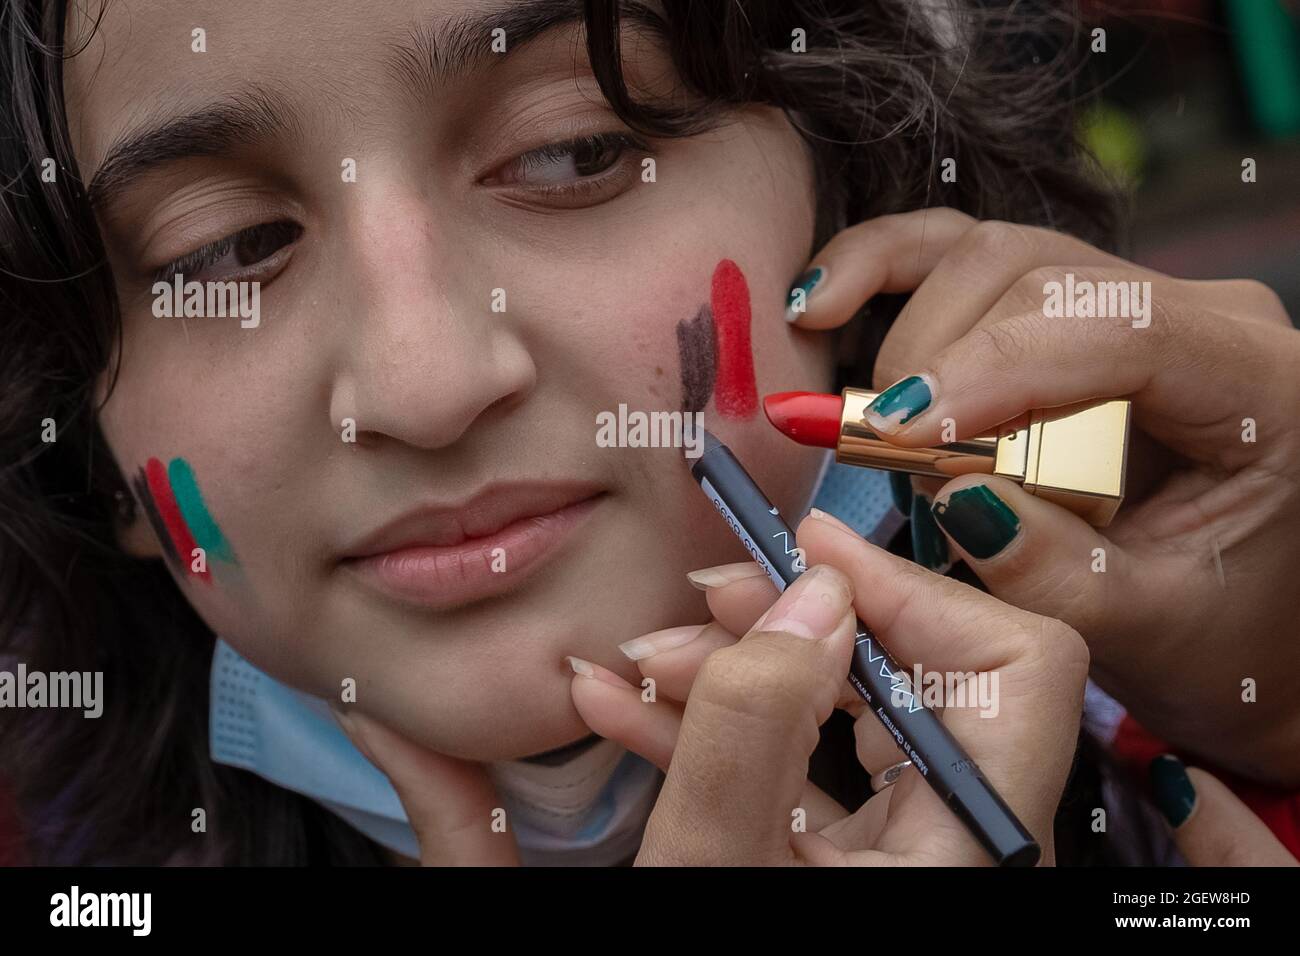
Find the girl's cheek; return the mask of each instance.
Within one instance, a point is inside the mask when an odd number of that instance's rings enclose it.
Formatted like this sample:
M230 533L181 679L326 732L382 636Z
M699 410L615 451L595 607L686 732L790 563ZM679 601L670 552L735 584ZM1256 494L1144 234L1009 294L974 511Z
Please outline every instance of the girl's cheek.
M194 468L184 457L172 457L167 460L151 456L131 477L131 487L161 545L165 558L175 574L187 583L210 588L219 583L226 589L243 584L243 572L234 547L208 505Z

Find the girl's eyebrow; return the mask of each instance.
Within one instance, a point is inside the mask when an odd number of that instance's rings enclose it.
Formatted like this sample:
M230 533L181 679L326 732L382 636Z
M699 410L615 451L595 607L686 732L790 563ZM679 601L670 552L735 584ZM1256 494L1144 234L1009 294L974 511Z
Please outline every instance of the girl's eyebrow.
M109 205L139 177L165 164L192 157L220 155L235 145L252 145L302 128L296 113L282 95L254 86L209 105L124 134L113 143L92 179L87 195L93 206ZM583 19L583 0L512 0L503 4L438 22L433 27L412 29L406 41L393 43L387 66L395 76L428 93L475 68L502 61L528 43L552 29ZM627 19L640 22L655 21L659 18L637 2L624 11ZM504 30L505 50L499 53L492 50L495 30Z

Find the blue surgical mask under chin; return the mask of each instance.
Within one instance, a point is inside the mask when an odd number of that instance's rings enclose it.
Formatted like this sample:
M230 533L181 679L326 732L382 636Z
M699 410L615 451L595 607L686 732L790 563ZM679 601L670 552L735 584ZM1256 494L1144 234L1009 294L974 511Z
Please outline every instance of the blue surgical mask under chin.
M210 750L213 761L248 770L275 784L317 801L380 845L412 859L419 859L418 843L398 797L387 777L366 759L337 724L326 701L288 687L248 662L221 639L216 642L210 682ZM611 741L600 741L557 764L522 760L488 765L524 865L614 865L634 857L663 777L660 770ZM876 542L892 532L881 519L893 514L886 473L828 462L819 479L813 505L833 514Z

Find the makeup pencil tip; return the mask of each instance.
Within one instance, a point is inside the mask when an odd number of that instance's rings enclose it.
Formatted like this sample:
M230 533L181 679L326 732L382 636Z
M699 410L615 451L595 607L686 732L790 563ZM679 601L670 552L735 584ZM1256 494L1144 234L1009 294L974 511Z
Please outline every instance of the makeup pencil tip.
M689 426L685 437L684 459L690 464L694 464L703 454L723 444L706 429L701 426L693 429ZM695 455L691 454L694 444L694 431L698 431L701 441L701 446Z

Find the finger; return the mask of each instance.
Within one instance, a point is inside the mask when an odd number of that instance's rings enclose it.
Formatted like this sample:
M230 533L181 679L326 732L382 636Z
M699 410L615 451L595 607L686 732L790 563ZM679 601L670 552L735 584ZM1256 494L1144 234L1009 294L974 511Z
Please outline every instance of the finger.
M1204 307L1224 316L1249 321L1255 321L1291 328L1292 322L1284 304L1276 292L1258 280L1242 279L1238 280L1180 280L1191 301L1199 301Z
M628 657L637 662L643 677L653 681L656 695L682 703L689 699L691 688L700 667L708 656L718 650L735 644L740 639L716 621L706 625L695 625L669 629L646 635L620 645L620 650Z
M483 765L428 750L398 734L390 728L356 710L346 711L334 708L336 719L357 748L392 782L420 845L421 864L435 866L518 866L517 848L511 833L493 831L494 814L503 807Z
M1018 607L1065 621L1087 637L1107 635L1111 616L1117 608L1130 620L1135 609L1117 598L1114 589L1130 578L1130 556L1072 512L1026 493L1017 483L995 476L966 475L946 483L936 496L932 510L933 520L955 554L966 562L994 596Z
M772 864L792 862L790 815L802 799L810 756L819 741L819 728L832 711L848 668L855 628L851 608L852 593L845 576L827 567L812 567L790 586L741 642L710 654L696 677L685 710L677 746L658 801L648 823L641 858L643 862L685 864Z
M669 769L680 732L683 711L674 704L633 686L606 668L577 658L568 658L575 675L571 687L572 700L583 720L593 732L640 755L664 771ZM807 825L818 829L847 815L847 811L832 798L810 782L805 781L799 805L807 813Z
M606 668L580 658L568 657L568 661L574 673L571 685L571 696L575 707L586 724L594 733L617 742L662 769L666 769L670 764L680 728L681 709L672 702L660 699L656 689L636 687Z
M1295 379L1284 371L1298 354L1295 333L1262 323L1232 322L1183 304L1173 309L1157 298L1151 304L1150 326L1134 328L1130 319L1099 318L1073 321L1045 317L1040 310L1018 313L998 322L983 324L943 350L926 365L883 391L867 410L866 422L883 436L906 447L941 443L945 420L952 420L957 440L983 434L1031 409L1049 408L1108 397L1132 397L1137 422L1170 447L1197 461L1254 458L1265 445L1240 441L1240 419L1277 407L1294 407L1297 399ZM1041 285L1042 276L1034 271L1028 281ZM1277 429L1293 428L1289 422L1278 422Z
M811 560L824 561L841 570L853 580L857 613L910 677L918 667L924 682L913 689L928 707L936 685L944 702L943 721L1045 847L1050 845L1052 819L1073 756L1089 662L1086 646L1076 632L1059 621L1022 610L952 579L942 577L869 544L814 512L799 526L798 541ZM919 827L925 813L911 818ZM949 686L960 696L948 696Z
M763 569L756 562L743 562L693 571L687 575L692 585L705 592L710 611L715 619L732 634L745 634L763 612L767 610L777 598L778 592Z
M919 286L889 330L881 346L873 372L873 386L882 389L901 378L966 333L1013 290L1023 277L1035 270L1063 263L1080 266L1136 268L1130 263L1070 236L1052 230L997 221L983 221L962 234ZM1042 295L1039 289L1034 298L1023 297L1023 308L1042 308ZM1167 279L1152 272L1150 278Z
M938 208L878 217L844 229L819 251L791 291L786 314L787 320L804 329L829 329L845 324L870 297L882 292L907 292L915 288L963 234L975 226L975 219L954 209Z
M1299 866L1300 862L1281 844L1264 823L1219 780L1205 771L1195 768L1188 769L1173 755L1162 755L1154 759L1149 767L1155 801L1172 827L1175 841L1186 860L1194 866Z

